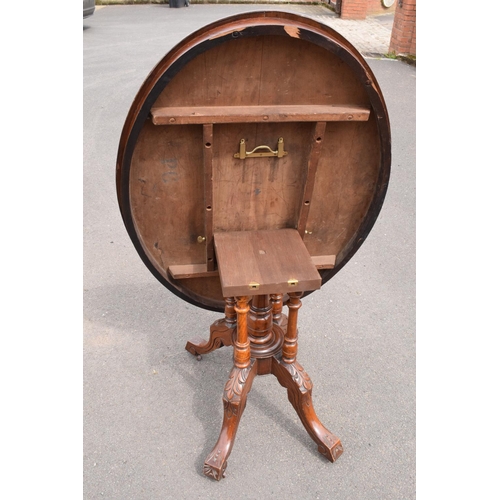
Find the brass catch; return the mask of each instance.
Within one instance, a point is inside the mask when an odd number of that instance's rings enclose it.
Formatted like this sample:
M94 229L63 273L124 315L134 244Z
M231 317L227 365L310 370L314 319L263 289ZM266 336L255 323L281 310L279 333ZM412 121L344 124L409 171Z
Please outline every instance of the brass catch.
M276 157L281 158L289 153L284 150L284 141L281 136L278 140L277 150L272 150L269 146L265 145L258 146L248 153L246 150L246 146L245 139L240 139L239 152L234 154L234 158L245 159L245 158L266 157Z
M291 286L296 286L298 284L298 280L296 279L289 279L288 281L288 285Z
M260 284L256 282L253 282L249 283L249 288L252 290L258 290L260 285Z

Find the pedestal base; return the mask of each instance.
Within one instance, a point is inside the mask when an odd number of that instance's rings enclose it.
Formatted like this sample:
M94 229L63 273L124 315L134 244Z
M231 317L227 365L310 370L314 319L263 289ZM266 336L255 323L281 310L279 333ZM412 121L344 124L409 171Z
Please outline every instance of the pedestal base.
M204 475L219 480L224 477L227 461L232 449L241 417L245 408L247 397L256 375L273 374L281 385L287 389L288 398L308 433L318 446L318 451L333 463L344 451L340 439L323 426L316 415L312 401L312 381L296 358L297 348L297 312L301 305L300 294L291 294L288 305L290 313L289 319L281 311L282 307L281 296L255 296L251 306L237 308L233 299L226 299L226 317L215 322L210 329L210 338L207 342L198 340L187 342L186 349L194 355L205 354L223 346L233 345L235 352L235 362L224 389L223 398L224 410L222 428L217 442L204 462ZM250 297L240 297L241 304L248 304ZM234 319L235 310L239 318L236 328ZM278 323L287 327L285 333Z

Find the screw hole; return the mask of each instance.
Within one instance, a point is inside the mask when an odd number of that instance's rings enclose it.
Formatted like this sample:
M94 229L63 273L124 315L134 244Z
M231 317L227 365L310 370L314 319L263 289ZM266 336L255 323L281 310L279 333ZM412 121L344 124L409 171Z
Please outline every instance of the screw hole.
M309 205L310 203L310 201L305 201L304 203L305 205Z
M210 148L212 146L210 142L207 142L205 145L205 147Z
M206 209L207 211L211 211L212 209L212 207L211 206L207 206Z
M321 142L322 138L321 137L317 137L316 140L316 142Z

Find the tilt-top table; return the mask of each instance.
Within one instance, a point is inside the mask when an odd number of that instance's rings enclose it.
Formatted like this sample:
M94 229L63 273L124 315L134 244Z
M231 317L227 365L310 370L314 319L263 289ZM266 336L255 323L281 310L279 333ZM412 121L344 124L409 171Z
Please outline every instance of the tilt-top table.
M317 290L347 263L368 235L380 211L388 185L390 166L390 127L385 103L372 71L354 47L332 29L307 18L285 12L269 11L242 14L215 22L190 35L170 51L151 72L133 102L122 131L117 160L117 194L122 217L137 252L154 276L177 296L196 306L225 313L210 328L209 339L190 339L185 348L197 357L223 346L233 346L233 366L223 392L224 413L220 437L203 465L206 476L222 479L254 376L272 373L287 390L290 401L320 452L333 462L344 452L340 440L320 423L312 405L312 381L297 360L298 314L302 297Z

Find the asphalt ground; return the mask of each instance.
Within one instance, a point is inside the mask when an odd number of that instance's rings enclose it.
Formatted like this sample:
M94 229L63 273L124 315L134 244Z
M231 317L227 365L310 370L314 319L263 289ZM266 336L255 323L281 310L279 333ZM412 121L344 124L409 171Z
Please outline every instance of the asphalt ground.
M348 264L320 290L305 298L299 316L299 360L314 381L314 407L323 424L342 439L344 454L333 465L319 454L288 401L286 392L272 376L256 378L250 393L224 480L216 482L202 475L203 461L218 438L222 417L222 391L232 363L231 349L220 349L198 361L183 349L187 340L197 336L206 337L209 325L221 315L194 307L168 292L149 272L134 249L121 220L115 193L115 166L119 137L130 105L144 79L165 53L190 32L216 19L263 7L250 5L192 5L181 10L162 5L106 6L83 22L83 284L84 416L83 441L84 499L130 499L329 499L404 500L416 498L415 250L415 135L416 120L415 103L416 69L402 62L372 56L367 59L382 89L388 107L392 132L392 173L385 204L367 240ZM321 6L276 6L335 23L335 15ZM343 33L357 47L355 36Z

